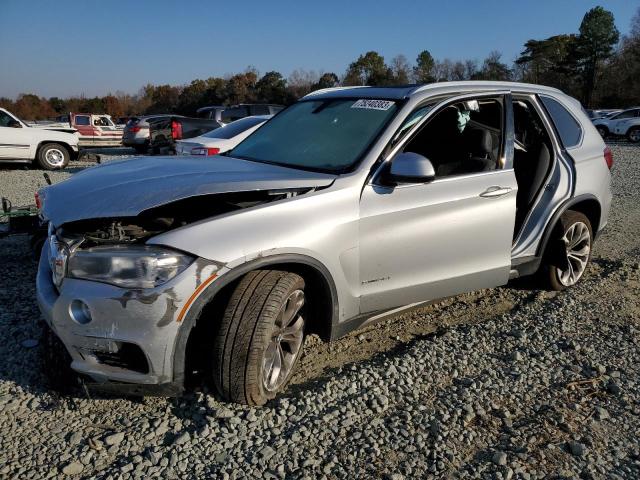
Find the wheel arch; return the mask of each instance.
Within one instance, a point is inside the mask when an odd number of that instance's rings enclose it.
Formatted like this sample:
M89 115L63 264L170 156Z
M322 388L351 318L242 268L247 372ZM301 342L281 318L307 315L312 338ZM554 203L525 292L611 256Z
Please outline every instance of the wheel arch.
M315 292L320 292L319 296L308 296L310 307L308 311L311 315L309 332L318 334L324 341L330 340L332 330L337 323L339 309L337 291L334 281L328 269L315 258L299 254L280 254L252 260L236 267L211 283L197 298L182 321L183 325L179 328L174 346L173 361L173 382L183 385L187 376L187 363L193 360L189 357L197 347L192 343L196 326L206 325L199 322L205 312L209 308L216 309L222 307L227 297L233 290L238 281L249 272L260 269L278 269L290 271L303 277L306 284ZM216 329L217 325L207 322L209 328Z
M600 226L602 209L600 202L593 194L583 194L565 201L555 212L546 227L541 241L538 247L536 257L542 257L547 249L548 242L550 241L559 224L560 217L568 210L573 210L583 213L590 221L594 237L597 235Z
M71 145L63 141L49 140L44 140L39 142L36 148L34 158L36 161L41 149L44 145L51 144L56 144L60 145L66 149L70 159L75 159L76 152L72 149Z

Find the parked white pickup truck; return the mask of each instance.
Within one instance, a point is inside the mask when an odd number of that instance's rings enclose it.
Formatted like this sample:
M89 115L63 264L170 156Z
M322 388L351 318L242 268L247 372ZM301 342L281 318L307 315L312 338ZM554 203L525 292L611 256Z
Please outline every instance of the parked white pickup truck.
M78 138L76 134L64 131L52 130L44 128L32 128L5 109L0 108L0 161L36 162L41 167L47 170L52 170L64 168L70 160L78 157Z

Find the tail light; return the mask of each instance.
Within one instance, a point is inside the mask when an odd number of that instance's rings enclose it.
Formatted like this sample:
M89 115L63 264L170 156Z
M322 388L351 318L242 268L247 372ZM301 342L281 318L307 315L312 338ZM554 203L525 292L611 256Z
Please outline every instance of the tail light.
M174 120L171 123L171 134L173 139L176 140L182 139L182 124Z
M196 147L191 150L191 155L195 155L210 156L216 155L220 152L219 148Z
M42 205L39 193L37 191L35 194L35 201L36 207L40 210Z
M606 163L609 170L611 170L614 163L613 155L611 150L609 147L605 147L604 152L604 158Z
M129 132L134 133L136 133L140 131L141 129L141 127L139 126L133 126L129 128Z

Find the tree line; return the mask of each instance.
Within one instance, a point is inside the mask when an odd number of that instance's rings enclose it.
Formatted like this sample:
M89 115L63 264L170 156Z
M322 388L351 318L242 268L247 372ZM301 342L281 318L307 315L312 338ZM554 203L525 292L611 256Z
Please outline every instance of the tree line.
M198 108L209 105L231 105L239 103L264 103L289 104L313 90L341 85L348 86L362 85L383 86L414 83L426 83L461 80L496 80L529 82L556 87L577 98L587 107L624 107L640 103L640 7L634 17L627 35L621 36L615 25L613 14L601 7L596 7L585 13L577 33L557 35L542 39L530 39L524 44L522 52L511 65L504 62L500 51L493 51L481 62L475 59L455 60L447 58L440 60L434 58L428 50L421 51L412 65L405 55L397 55L388 62L378 52L370 51L363 54L350 64L342 76L329 72L296 70L287 78L277 71L270 71L261 76L253 66L235 75L193 80L190 84L181 86L147 84L135 95L119 92L101 97L44 98L34 94L22 94L15 100L0 97L0 106L9 109L21 118L33 120L45 119L70 112L107 113L115 117L159 113L174 113L194 116Z

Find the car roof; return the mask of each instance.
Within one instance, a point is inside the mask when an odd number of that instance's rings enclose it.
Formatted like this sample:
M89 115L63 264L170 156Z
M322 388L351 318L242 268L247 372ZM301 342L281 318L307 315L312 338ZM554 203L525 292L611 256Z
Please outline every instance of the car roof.
M380 87L359 86L353 87L339 87L317 90L306 95L303 99L338 98L364 98L397 100L406 99L416 95L425 96L443 94L471 92L479 90L511 90L535 93L563 94L559 89L533 84L513 82L491 81L457 81L455 82L443 82L427 84Z

